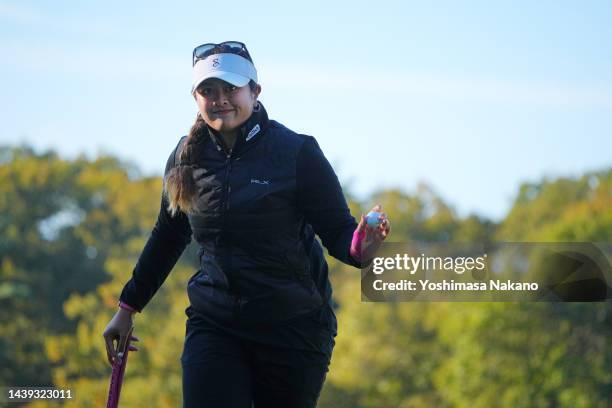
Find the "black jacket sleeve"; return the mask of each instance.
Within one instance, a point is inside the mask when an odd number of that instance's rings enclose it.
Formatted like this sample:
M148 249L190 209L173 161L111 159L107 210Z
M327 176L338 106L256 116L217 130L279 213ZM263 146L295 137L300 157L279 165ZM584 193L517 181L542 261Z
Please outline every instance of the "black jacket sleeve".
M336 174L320 148L315 138L311 136L307 136L298 154L297 161L297 204L300 211L304 214L306 221L312 226L331 256L346 264L359 268L367 266L370 262L363 264L350 256L350 249L353 233L357 227L357 222L350 212L340 184Z
M120 300L136 309L140 312L151 299L163 283L187 246L191 241L192 230L187 216L180 210L173 218L167 209L168 201L162 191L161 206L156 223L141 254L133 271L132 277L125 285L120 296ZM178 144L168 159L164 174L165 176L175 164L175 155Z

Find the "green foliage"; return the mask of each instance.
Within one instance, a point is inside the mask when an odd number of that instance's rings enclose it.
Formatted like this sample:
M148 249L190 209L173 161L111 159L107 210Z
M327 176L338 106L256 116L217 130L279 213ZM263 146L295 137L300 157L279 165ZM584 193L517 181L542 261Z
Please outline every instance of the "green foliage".
M101 157L91 162L81 158L69 163L51 152L38 155L28 148L3 148L0 152L3 163L0 167L0 233L1 285L0 383L13 386L51 385L73 388L79 394L74 406L100 406L106 397L110 368L107 362L102 332L115 311L119 293L127 280L152 228L159 209L161 182L159 177L130 180L131 167L111 157ZM132 358L126 383L161 384L147 393L148 406L180 405L180 369L179 360L184 333L186 299L183 287L194 269L181 262L142 316L137 317L137 334L143 341L143 347ZM121 401L129 406L139 406L144 400L138 386L127 386ZM190 248L183 259L194 264L194 249Z
M578 241L609 242L612 226L612 169L602 171L589 173L576 180L564 178L550 181L545 179L539 184L530 183L522 184L513 207L495 235L498 241L550 242L574 242Z
M339 333L327 385L321 399L321 406L372 407L492 407L608 407L612 390L612 307L610 303L442 303L418 304L359 303L359 275L334 261L332 277L338 302ZM382 202L393 223L390 241L405 242L416 241L445 242L530 241L536 242L581 241L609 242L612 225L612 170L585 174L579 180L563 179L521 186L517 199L507 218L499 226L475 216L459 219L448 205L422 185L413 197L397 191L380 192L370 202Z
M98 407L105 401L110 373L102 333L116 309L117 298L129 277L157 217L161 190L161 178L141 178L133 167L112 157L65 161L52 152L38 153L27 147L14 148L0 148L0 384L15 386L55 385L76 390L75 407ZM607 407L612 390L612 312L610 303L361 303L359 272L328 257L340 328L327 381L320 400L320 407ZM561 179L522 184L510 214L498 225L475 214L462 218L427 185L419 185L413 195L397 190L378 191L363 204L349 199L350 210L357 217L379 202L392 221L391 242L587 241L609 242L612 225L612 169L587 174L577 179ZM131 353L121 403L132 407L174 407L182 405L180 360L185 334L186 282L196 270L195 244L190 247L144 312L135 317L135 334L142 340L137 353ZM55 406L43 402L29 405L33 407Z

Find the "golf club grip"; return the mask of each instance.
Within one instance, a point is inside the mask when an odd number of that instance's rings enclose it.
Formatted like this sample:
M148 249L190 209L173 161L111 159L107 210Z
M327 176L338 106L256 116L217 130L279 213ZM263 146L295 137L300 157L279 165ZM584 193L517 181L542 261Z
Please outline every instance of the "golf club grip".
M123 353L121 364L113 364L111 376L108 396L106 408L117 408L118 406L121 389L129 352L130 339L132 331L131 328L127 335L127 339Z

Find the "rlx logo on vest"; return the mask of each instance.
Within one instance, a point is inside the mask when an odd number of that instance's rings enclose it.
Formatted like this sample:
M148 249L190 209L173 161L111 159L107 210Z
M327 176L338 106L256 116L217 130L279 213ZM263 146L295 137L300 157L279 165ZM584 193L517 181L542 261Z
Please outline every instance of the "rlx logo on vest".
M269 185L270 180L265 180L251 179L250 183L255 184Z

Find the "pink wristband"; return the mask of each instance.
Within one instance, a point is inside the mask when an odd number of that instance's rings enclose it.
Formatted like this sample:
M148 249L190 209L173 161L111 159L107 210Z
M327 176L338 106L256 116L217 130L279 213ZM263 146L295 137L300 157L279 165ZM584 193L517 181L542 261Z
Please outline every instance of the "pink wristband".
M132 312L139 312L136 309L129 305L121 301L119 301L119 306L120 308L128 310Z
M350 255L357 261L361 261L361 251L362 243L365 237L366 233L365 228L360 233L357 228L353 234L350 251Z

